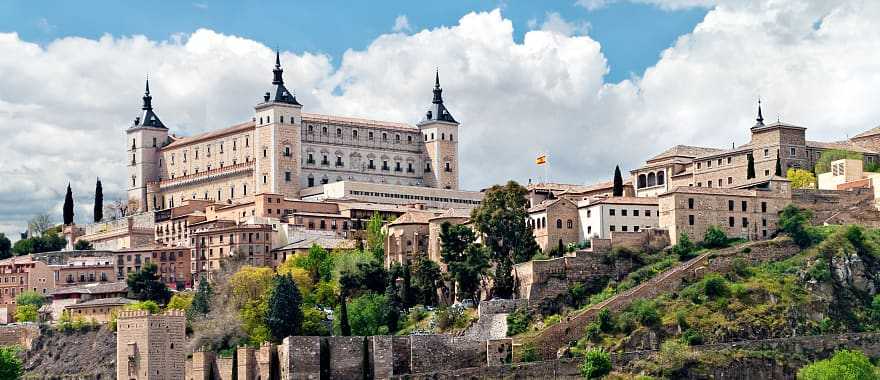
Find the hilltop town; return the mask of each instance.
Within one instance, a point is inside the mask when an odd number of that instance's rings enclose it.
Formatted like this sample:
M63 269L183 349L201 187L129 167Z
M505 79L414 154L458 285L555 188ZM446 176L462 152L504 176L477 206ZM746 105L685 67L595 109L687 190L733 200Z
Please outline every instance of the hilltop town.
M285 83L280 55L276 55L270 81L243 122L194 136L177 136L172 121L160 119L161 97L145 85L140 112L126 129L127 201L106 209L97 183L94 223L75 224L69 187L62 226L34 223L25 238L0 251L0 344L20 359L24 373L34 378L150 379L555 378L652 376L678 378L791 378L803 367L845 349L880 355L880 232L880 126L843 141L808 141L806 127L780 122L765 123L760 101L754 119L742 126L749 143L728 148L677 145L654 153L635 169L608 164L608 180L591 184L509 182L484 189L460 190L459 129L468 127L453 116L454 88L444 96L439 74L426 87L426 111L416 125L307 112Z

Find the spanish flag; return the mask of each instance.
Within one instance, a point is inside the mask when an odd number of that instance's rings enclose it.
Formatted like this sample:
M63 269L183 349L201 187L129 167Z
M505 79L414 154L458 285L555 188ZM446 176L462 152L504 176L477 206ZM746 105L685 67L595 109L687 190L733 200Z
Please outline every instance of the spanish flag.
M547 163L547 158L546 154L542 155L541 155L536 158L536 164L539 165L543 165Z

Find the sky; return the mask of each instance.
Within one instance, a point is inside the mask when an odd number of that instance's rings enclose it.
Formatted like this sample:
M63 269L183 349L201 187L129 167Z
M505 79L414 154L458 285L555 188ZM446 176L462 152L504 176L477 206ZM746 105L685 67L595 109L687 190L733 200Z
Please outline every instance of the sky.
M631 0L384 2L132 2L0 1L0 136L0 231L15 239L35 213L48 212L58 222L67 182L75 192L77 222L88 222L96 176L102 179L106 202L125 197L125 129L138 113L144 78L149 73L155 111L175 134L189 135L246 121L270 83L275 48L280 50L286 83L304 105L303 111L416 123L430 102L434 70L439 68L447 107L461 123L459 145L462 188L476 190L510 179L525 182L544 178L544 170L533 165L536 154L548 152L550 181L584 184L609 179L616 164L626 173L648 158L676 144L724 147L747 142L759 95L764 102L764 117L805 126L810 140L837 141L880 124L880 27L880 2L868 0Z

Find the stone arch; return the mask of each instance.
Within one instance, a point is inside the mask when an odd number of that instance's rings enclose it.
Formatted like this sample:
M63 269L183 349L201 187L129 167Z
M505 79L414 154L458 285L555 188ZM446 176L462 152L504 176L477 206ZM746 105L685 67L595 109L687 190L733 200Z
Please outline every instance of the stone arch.
M644 174L639 174L638 177L637 184L638 188L643 188L647 186L646 183L646 175Z
M658 171L657 174L657 185L664 185L665 183L665 171Z
M654 172L650 172L647 176L647 181L646 183L647 187L651 187L656 185L656 175Z

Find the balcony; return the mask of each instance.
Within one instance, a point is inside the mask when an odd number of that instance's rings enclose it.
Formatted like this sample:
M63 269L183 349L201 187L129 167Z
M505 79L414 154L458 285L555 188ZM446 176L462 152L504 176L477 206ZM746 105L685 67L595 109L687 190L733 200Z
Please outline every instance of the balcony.
M167 189L179 186L192 184L207 180L211 180L250 171L253 171L253 163L249 162L246 162L206 171L178 177L171 179L165 179L158 181L160 189Z
M329 166L329 161L327 160L322 160L321 163L321 165L325 166Z
M306 162L308 164L313 165L315 164L315 160L311 159L307 159Z
M382 166L381 170L385 171L389 171L391 169L387 166Z
M367 168L367 169L371 170L375 170L376 168L376 166L371 164L372 165L368 165Z

